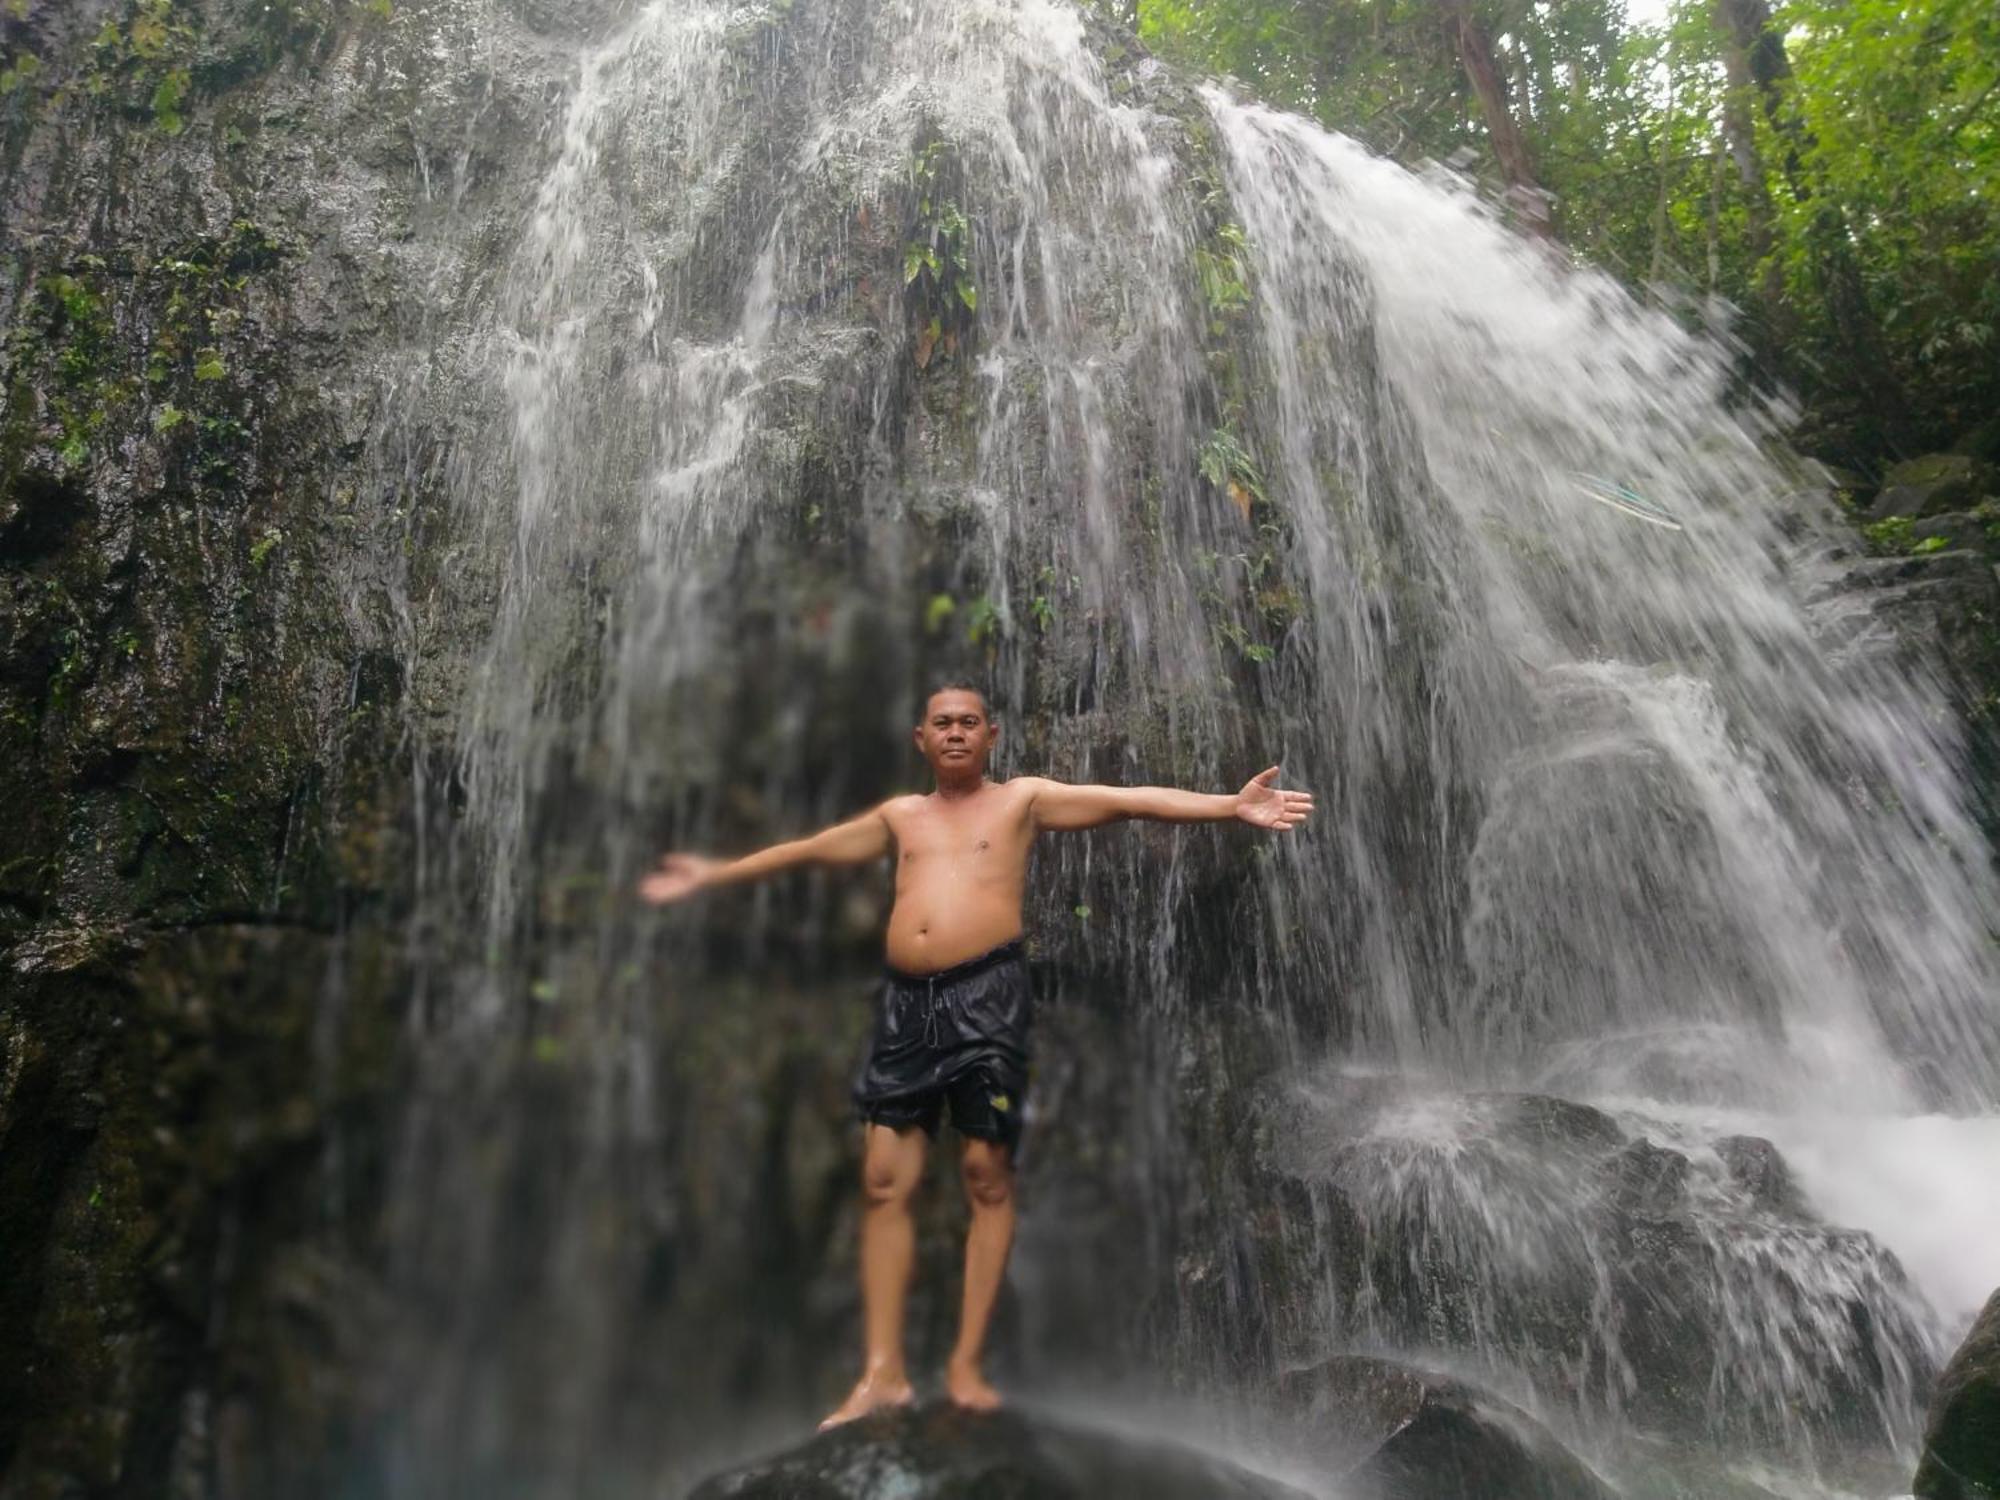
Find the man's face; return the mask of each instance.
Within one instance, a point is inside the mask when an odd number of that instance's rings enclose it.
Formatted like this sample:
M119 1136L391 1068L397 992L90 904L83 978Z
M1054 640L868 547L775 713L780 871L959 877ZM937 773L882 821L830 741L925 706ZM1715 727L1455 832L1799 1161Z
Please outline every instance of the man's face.
M915 730L915 742L935 772L944 775L960 775L970 772L983 772L998 731L978 692L953 689L934 694L927 703L924 717Z

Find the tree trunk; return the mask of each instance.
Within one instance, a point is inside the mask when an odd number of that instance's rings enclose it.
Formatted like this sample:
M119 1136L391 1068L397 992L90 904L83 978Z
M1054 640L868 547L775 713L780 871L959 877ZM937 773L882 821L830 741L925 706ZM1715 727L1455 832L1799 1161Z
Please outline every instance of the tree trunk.
M1504 179L1518 201L1527 227L1536 235L1549 236L1553 233L1549 212L1549 199L1538 178L1529 145L1511 109L1507 84L1501 75L1490 35L1472 11L1471 0L1444 0L1457 57L1481 109L1483 120Z
M1774 105L1777 74L1760 82L1754 60L1771 19L1766 0L1715 0L1713 23L1723 38L1723 58L1728 85L1722 109L1723 134L1745 195L1749 248L1757 269L1756 311L1764 326L1762 337L1755 340L1766 357L1785 342L1788 332L1783 267L1774 253L1776 241L1768 181L1757 139L1754 102L1761 94L1768 114Z
M1713 297L1719 293L1721 270L1720 229L1724 185L1727 168L1727 157L1722 151L1713 153L1706 231L1706 264L1708 293Z
M1660 131L1659 150L1659 166L1651 227L1652 243L1647 290L1649 297L1657 299L1665 277L1666 245L1672 182L1672 132L1676 102L1674 80L1670 72Z

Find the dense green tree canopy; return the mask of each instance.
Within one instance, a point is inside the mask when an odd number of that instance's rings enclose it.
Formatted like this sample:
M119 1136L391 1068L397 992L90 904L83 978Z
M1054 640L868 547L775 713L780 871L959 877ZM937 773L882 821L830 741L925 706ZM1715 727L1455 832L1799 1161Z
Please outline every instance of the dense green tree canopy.
M1956 439L1994 418L2000 399L2000 9L1984 0L1673 0L1653 22L1633 18L1620 0L1141 0L1129 14L1151 45L1402 157L1463 162L1509 197L1524 222L1667 302L1693 308L1718 295L1736 306L1757 375L1797 388L1808 408L1807 440L1825 453L1867 467Z

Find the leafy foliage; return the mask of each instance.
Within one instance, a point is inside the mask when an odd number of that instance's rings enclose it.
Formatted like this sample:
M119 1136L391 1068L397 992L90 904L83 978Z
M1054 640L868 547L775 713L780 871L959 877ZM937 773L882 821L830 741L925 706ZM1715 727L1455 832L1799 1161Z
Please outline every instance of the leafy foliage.
M1927 392L1932 409L1914 437L1936 442L1993 410L2000 359L2000 35L2000 11L1982 0L1849 0L1837 6L1820 1L1786 5L1780 19L1789 31L1795 80L1787 104L1797 112L1798 161L1794 191L1779 194L1780 244L1787 284L1797 288L1809 359L1841 358L1835 288L1815 273L1818 236L1837 232L1856 265L1860 285L1879 312L1883 353L1906 390Z
M1786 381L1806 398L1809 436L1830 454L1867 468L1948 440L2000 407L2000 8L1980 0L1672 0L1660 25L1633 21L1619 0L1139 0L1141 35L1164 54L1220 74L1404 159L1430 158L1467 166L1494 184L1519 174L1501 170L1495 126L1517 129L1535 182L1554 205L1553 229L1573 250L1670 306L1697 308L1717 296L1737 305L1759 378ZM1198 269L1210 302L1231 297L1225 259L1210 252ZM1476 81L1483 57L1505 98L1482 97Z
M934 140L913 156L910 166L910 189L914 202L914 214L903 252L903 279L923 324L916 348L917 364L926 368L938 351L954 352L960 330L968 326L978 313L979 294L972 267L970 222L952 191L955 163L949 141Z
M1262 474L1249 453L1234 434L1226 430L1216 430L1200 447L1197 457L1199 471L1217 490L1227 494L1239 508L1246 522L1250 517L1253 502L1269 502Z

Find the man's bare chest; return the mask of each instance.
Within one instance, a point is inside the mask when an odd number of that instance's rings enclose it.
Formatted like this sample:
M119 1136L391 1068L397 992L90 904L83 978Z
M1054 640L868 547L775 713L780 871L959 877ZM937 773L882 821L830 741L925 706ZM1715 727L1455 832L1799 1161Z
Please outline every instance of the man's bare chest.
M890 820L899 879L910 880L949 873L961 877L992 879L1018 878L1024 871L1031 837L1024 819L1010 808L1000 807L987 812L959 811L928 812Z

